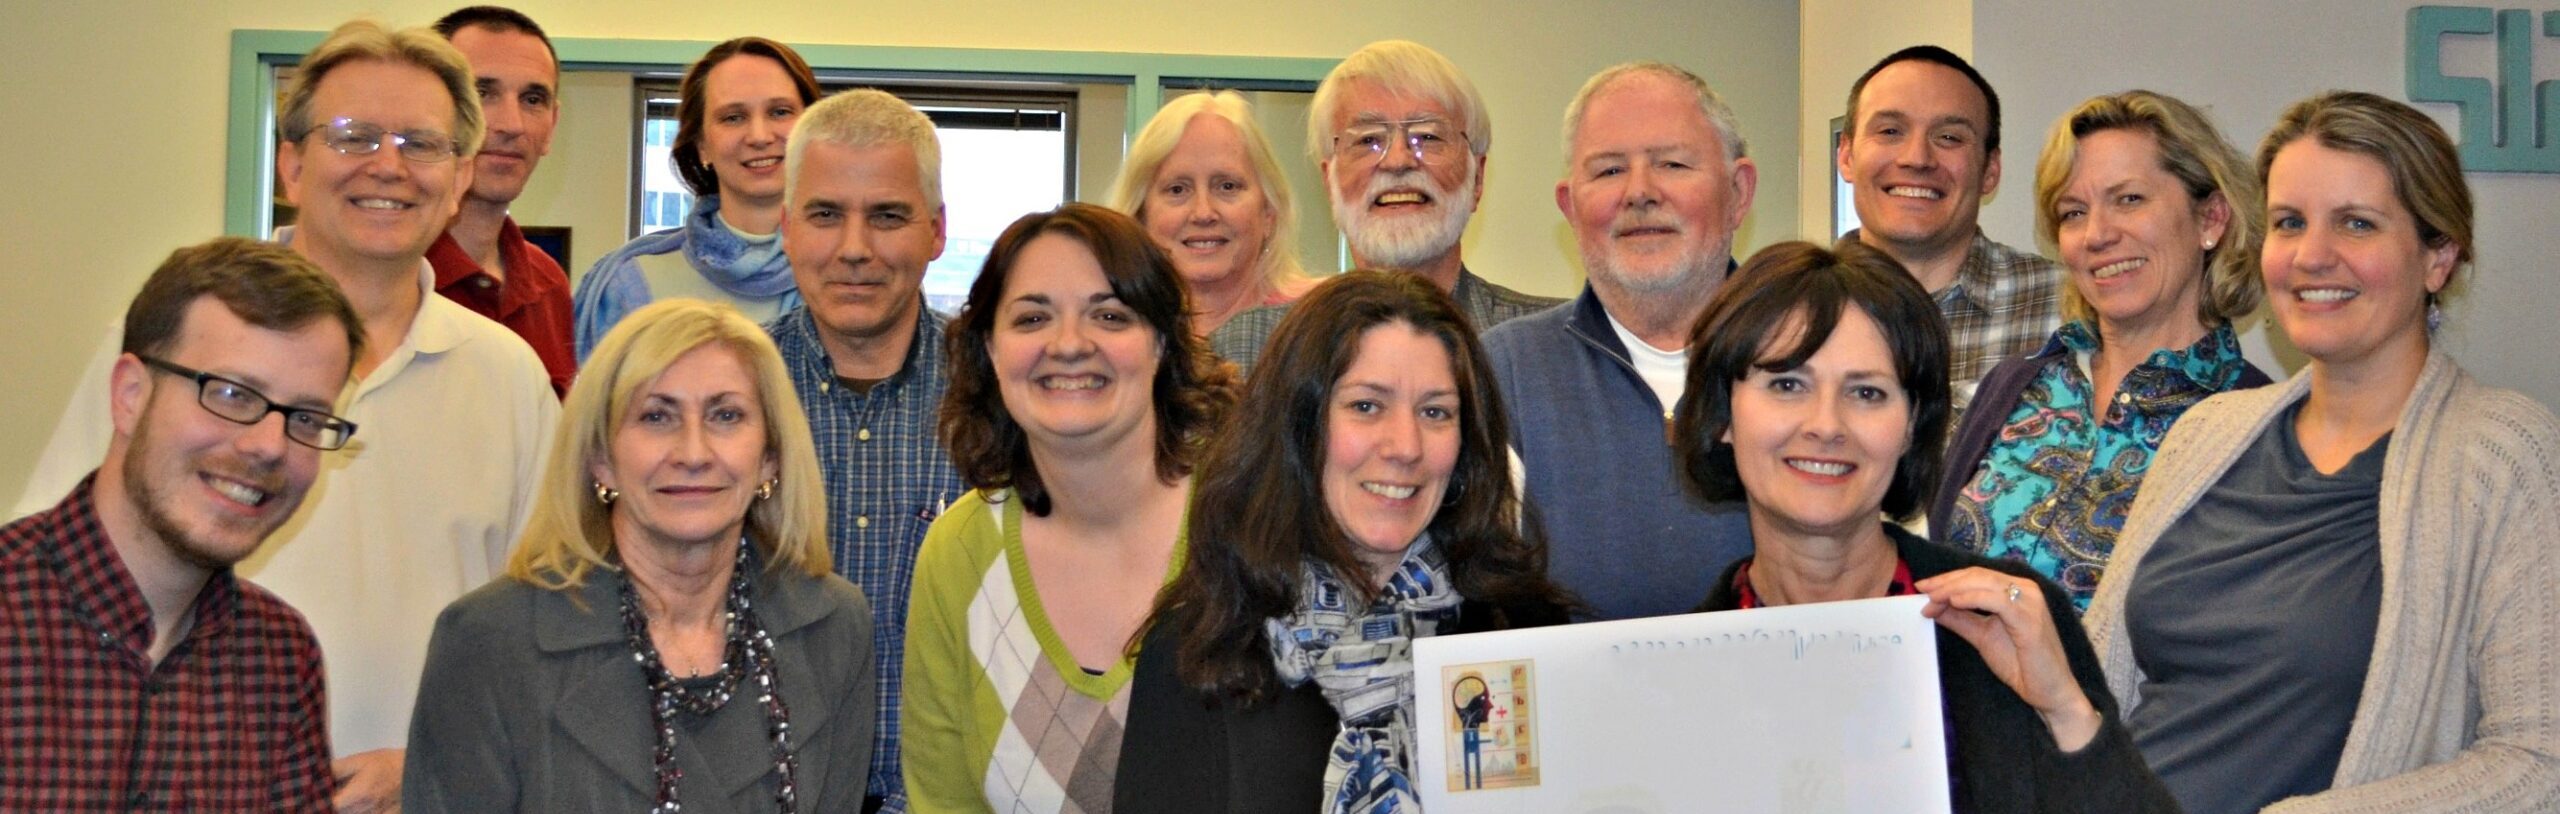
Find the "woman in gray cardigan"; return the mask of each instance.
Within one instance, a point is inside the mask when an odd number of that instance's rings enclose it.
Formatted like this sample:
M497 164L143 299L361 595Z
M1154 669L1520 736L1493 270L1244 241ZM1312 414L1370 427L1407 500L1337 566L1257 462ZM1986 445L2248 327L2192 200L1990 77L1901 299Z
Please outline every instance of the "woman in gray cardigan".
M590 811L858 811L864 790L874 713L871 614L858 590L830 570L825 531L825 500L811 438L781 361L763 330L727 306L677 298L641 308L607 335L571 389L534 512L504 577L456 601L437 619L409 740L402 804L415 812Z
M2560 555L2548 539L2560 522L2560 420L2524 396L2476 383L2431 343L2438 294L2471 255L2472 207L2453 144L2425 114L2371 94L2332 92L2295 104L2262 143L2258 158L2271 229L2261 258L2275 315L2311 363L2285 385L2219 395L2197 406L2170 432L2148 474L2087 620L2114 693L2146 758L2190 812L2547 812L2560 802Z

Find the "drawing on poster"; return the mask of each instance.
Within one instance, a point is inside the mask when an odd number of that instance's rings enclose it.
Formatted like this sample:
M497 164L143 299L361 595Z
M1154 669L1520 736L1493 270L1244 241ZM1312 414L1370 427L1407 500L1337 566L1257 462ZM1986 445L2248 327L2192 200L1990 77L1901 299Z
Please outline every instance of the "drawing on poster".
M1529 659L1449 666L1442 669L1441 680L1450 690L1451 713L1445 739L1450 760L1448 781L1451 792L1528 787L1539 785L1539 763L1536 755L1537 727L1534 712L1534 664Z

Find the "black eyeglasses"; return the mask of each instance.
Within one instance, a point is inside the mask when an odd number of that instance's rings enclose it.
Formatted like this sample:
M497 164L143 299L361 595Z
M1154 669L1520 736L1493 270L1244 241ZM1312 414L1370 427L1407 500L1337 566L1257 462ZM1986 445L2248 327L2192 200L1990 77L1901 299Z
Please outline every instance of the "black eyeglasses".
M135 357L153 369L192 380L198 387L199 403L207 411L226 420L245 425L255 425L271 413L283 413L285 436L298 443L323 451L334 451L344 447L357 429L357 425L324 411L276 404L254 388L218 375L196 370L137 353Z
M452 159L458 155L460 146L452 137L430 130L392 131L368 122L342 117L323 124L311 131L319 134L323 143L339 153L351 156L370 156L380 149L387 137L402 158L415 163L436 163Z

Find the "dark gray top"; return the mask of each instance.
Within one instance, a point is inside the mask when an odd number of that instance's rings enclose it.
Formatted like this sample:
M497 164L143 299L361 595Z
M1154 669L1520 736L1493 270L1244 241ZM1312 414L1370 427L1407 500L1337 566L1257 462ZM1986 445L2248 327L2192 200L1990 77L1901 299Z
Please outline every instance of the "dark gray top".
M634 661L619 614L620 573L598 568L579 587L557 592L503 577L451 604L436 622L412 724L403 780L403 809L414 814L448 812L646 811L655 797L651 697ZM774 645L776 682L787 709L801 811L857 811L864 796L875 710L871 615L859 591L840 577L767 570L757 575L750 597ZM675 749L684 812L773 812L774 764L765 715L752 688L742 686L721 710L698 719L680 714Z
M2298 403L2263 432L2185 516L2166 529L2128 588L2125 617L2135 659L2146 677L2128 724L2148 762L2189 811L2242 812L2331 787L2371 658L2382 587L2379 551L2378 498L2388 435L2332 475L2321 475L2306 458L2292 428Z

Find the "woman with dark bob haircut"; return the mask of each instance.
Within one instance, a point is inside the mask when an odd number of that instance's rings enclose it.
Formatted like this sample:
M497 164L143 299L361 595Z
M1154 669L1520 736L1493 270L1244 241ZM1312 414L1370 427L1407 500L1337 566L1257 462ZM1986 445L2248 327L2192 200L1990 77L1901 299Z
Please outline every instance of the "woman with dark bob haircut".
M681 225L640 236L598 261L578 282L573 298L575 351L582 361L623 316L659 298L690 297L728 303L759 324L769 321L799 303L795 278L781 247L779 231L784 209L784 151L798 116L821 97L820 85L803 58L787 45L760 37L741 37L716 44L688 69L680 83L676 132L670 162L695 199Z
M2133 747L2066 594L2025 565L1989 560L1924 541L1883 518L1908 519L1930 495L1949 416L1946 327L1930 296L1888 255L1852 241L1833 249L1799 242L1774 245L1752 256L1723 286L1693 329L1688 387L1673 421L1677 457L1691 486L1708 500L1746 503L1756 551L1717 579L1699 610L1712 611L1918 594L1930 597L1924 613L1938 621L1937 651L1951 757L1950 786L1955 810L1983 813L2051 811L2175 811L2179 809Z
M1276 812L1414 810L1409 760L1414 691L1410 643L1421 636L1564 623L1569 599L1544 577L1546 551L1506 471L1508 426L1479 343L1455 305L1438 288L1411 274L1353 270L1320 284L1280 322L1246 386L1248 409L1213 442L1202 464L1192 529L1193 561L1159 601L1141 646L1114 810L1121 812Z
M971 491L932 523L918 556L909 608L902 720L904 776L911 812L1108 810L1133 661L1124 652L1162 586L1183 568L1185 519L1194 454L1234 401L1228 373L1190 328L1188 298L1177 271L1136 221L1103 207L1072 203L1015 221L998 239L961 312L946 330L952 378L939 415L939 433Z

